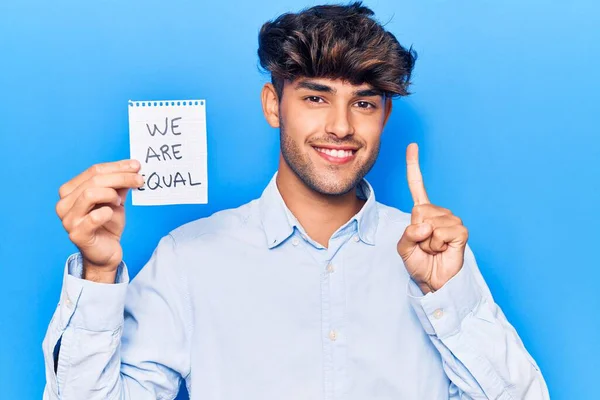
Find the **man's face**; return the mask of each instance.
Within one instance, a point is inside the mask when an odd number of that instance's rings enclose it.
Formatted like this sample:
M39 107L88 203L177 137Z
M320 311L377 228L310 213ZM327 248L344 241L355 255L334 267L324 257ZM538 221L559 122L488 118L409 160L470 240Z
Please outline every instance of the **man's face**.
M279 121L282 155L287 165L307 186L320 193L330 195L342 195L353 189L370 170L374 164L379 151L381 133L391 110L391 100L385 100L380 93L367 84L355 85L343 81L320 78L308 78L285 83L279 106Z

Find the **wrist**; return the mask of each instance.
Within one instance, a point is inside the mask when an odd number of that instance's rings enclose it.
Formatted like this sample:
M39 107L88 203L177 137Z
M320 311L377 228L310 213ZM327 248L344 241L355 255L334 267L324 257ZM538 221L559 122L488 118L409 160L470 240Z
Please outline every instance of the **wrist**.
M118 265L114 266L97 266L84 260L83 265L83 269L82 278L86 280L92 281L97 283L114 284L116 279Z
M435 289L426 282L421 282L415 281L415 282L423 294L425 295L429 293L434 293L435 291Z

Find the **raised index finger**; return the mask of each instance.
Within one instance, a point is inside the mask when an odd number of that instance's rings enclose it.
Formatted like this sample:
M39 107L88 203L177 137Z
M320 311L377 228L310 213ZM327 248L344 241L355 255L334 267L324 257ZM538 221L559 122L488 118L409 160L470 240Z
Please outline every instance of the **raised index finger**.
M415 205L426 204L430 203L425 189L419 164L418 147L417 143L411 143L407 148L406 156L407 168L407 178L410 191Z
M140 164L137 160L129 159L124 160L98 164L92 166L77 176L61 186L59 190L59 195L61 199L67 196L81 184L95 175L123 172L136 172L140 169Z

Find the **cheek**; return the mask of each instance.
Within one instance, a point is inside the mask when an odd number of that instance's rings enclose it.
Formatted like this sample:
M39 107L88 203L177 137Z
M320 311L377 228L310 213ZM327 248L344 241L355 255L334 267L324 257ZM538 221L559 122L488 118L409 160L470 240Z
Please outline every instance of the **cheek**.
M364 119L356 122L355 127L356 132L360 135L360 140L365 143L370 152L375 150L379 143L382 131L382 127L378 120L372 118L369 120Z
M314 110L307 110L300 107L295 108L297 109L282 112L283 121L286 133L288 135L299 141L303 141L312 136L317 135L323 132L323 130L320 122L322 118L315 114Z

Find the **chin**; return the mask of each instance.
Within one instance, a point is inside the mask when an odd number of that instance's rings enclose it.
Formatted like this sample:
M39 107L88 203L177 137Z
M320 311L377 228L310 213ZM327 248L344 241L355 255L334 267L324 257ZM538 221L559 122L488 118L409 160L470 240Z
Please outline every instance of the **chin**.
M362 178L356 176L352 177L337 177L327 173L321 174L317 172L308 176L299 176L306 186L319 193L324 195L335 196L341 196L346 194L355 188Z
M319 194L330 196L341 196L346 194L354 189L364 177L372 165L372 162L364 163L362 157L357 158L353 153L352 159L346 161L340 164L333 162L328 162L318 155L316 150L312 149L307 153L300 152L298 146L283 137L283 141L281 150L281 154L286 167L307 187Z

